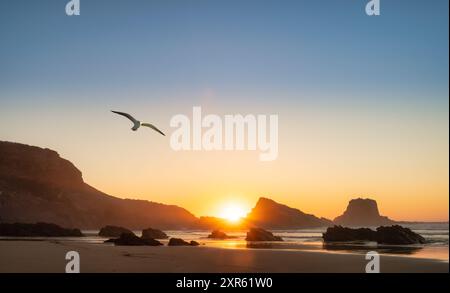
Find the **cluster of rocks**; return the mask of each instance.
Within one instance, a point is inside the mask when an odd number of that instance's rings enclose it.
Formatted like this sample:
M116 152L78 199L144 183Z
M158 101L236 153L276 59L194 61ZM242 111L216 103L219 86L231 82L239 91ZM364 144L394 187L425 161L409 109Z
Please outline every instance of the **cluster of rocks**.
M114 243L115 245L126 246L161 246L164 244L156 239L168 239L169 237L167 234L160 230L151 228L145 229L142 232L142 236L140 237L136 236L132 231L126 228L117 226L105 226L99 231L99 236L106 237L118 237L106 240L105 243ZM170 238L167 246L196 246L200 245L198 242L194 241L187 242L182 239L178 238Z
M82 232L78 229L74 229L64 228L59 226L55 224L47 223L43 223L38 223L33 224L25 223L0 223L0 236L17 237L81 237L83 236Z
M251 228L249 232L247 232L245 241L284 241L281 237L273 235L272 233L261 228ZM207 236L210 239L215 239L219 240L232 239L237 238L234 236L230 236L225 233L219 230L215 230L211 232L211 234Z
M155 239L168 239L169 237L162 231L150 228L143 230L141 238L137 236L131 231L123 227L107 226L102 228L99 234L100 236L119 237L117 238L113 238L105 241L105 243L114 243L115 245L134 246L160 246L164 244ZM284 241L281 237L273 235L272 233L261 228L252 228L247 233L245 241L255 242L260 241ZM200 245L197 241L192 241L188 242L179 238L170 238L168 242L168 246L196 246ZM210 239L216 239L223 240L237 238L234 236L230 236L219 230L215 230L207 237Z
M323 233L323 238L325 242L336 242L359 241L373 241L382 244L402 245L413 244L424 244L426 241L422 236L412 231L408 228L397 225L391 226L382 226L377 228L376 231L368 228L358 228L354 229L340 226L329 227L325 233Z
M110 239L105 241L105 243L114 243L115 245L124 246L159 246L163 245L162 243L157 240L148 238L146 239L139 237L132 233L123 233L118 237L120 238L116 238Z

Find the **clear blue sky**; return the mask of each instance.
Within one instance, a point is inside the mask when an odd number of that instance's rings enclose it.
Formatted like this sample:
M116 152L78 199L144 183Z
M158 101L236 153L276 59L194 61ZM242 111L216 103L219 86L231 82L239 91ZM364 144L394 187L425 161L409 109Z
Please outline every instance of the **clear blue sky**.
M250 92L255 89L312 92L323 90L334 92L340 91L414 93L438 93L431 99L442 98L442 93L447 92L448 66L448 0L381 0L382 16L369 18L364 12L365 0L292 1L229 0L225 1L209 0L132 0L82 0L81 17L67 17L64 12L65 0L43 0L37 1L9 0L0 2L0 95L22 91L45 89L49 91L87 91L91 90L110 91L137 88L144 90L191 89L208 86L217 89L230 89Z

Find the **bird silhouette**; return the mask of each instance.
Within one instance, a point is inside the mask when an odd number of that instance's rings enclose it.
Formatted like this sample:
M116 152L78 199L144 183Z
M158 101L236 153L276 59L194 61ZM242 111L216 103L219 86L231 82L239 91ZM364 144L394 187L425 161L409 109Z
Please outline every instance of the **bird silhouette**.
M142 123L138 120L134 118L134 117L127 113L116 111L110 111L112 112L119 115L123 116L127 118L131 121L132 121L134 125L133 126L131 129L131 130L136 131L142 126L150 128L164 136L166 135L160 130L152 124L148 123Z

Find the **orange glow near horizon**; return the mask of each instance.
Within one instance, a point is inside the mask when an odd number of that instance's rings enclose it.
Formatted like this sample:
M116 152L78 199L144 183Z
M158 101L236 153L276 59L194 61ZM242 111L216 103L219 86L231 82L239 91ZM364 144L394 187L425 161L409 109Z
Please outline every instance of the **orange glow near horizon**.
M201 104L203 112L221 115L232 113L273 113L274 108L280 117L279 132L279 156L274 162L259 162L257 152L247 151L176 152L170 148L169 140L172 130L168 122L174 113L189 114L190 106L166 104L155 109L153 104L139 103L132 107L126 101L114 107L123 108L139 117L151 117L151 121L167 132L168 137L159 137L147 132L131 132L127 123L110 115L104 106L86 101L85 105L64 105L35 109L12 108L0 117L0 122L10 126L2 129L2 140L19 142L52 149L73 163L82 173L85 182L107 194L121 198L140 199L183 207L196 216L216 216L234 220L252 209L260 196L270 198L277 202L316 216L332 219L342 214L350 200L358 197L371 198L377 201L381 214L395 220L404 221L448 221L449 188L448 111L443 107L432 115L419 109L399 110L380 121L377 109L305 107L294 103L283 107L261 104L257 110L254 105ZM64 126L54 125L56 120L65 120ZM31 123L41 131L29 131ZM238 206L226 212L228 203ZM21 117L26 117L29 123L24 123ZM21 116L15 115L20 110ZM83 112L83 119L78 115Z
M243 207L236 203L228 203L221 207L221 211L219 215L219 217L223 218L232 223L238 223L241 219L245 217L247 213Z

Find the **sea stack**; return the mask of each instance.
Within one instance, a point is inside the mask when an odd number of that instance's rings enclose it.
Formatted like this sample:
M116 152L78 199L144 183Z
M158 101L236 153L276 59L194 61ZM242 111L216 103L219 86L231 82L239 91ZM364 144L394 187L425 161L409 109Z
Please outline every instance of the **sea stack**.
M379 212L376 200L359 198L357 199L352 199L349 203L346 210L342 215L335 218L334 221L335 224L350 227L375 227L385 225L391 225L396 222L384 216L381 216Z
M251 212L247 215L246 219L251 226L256 227L260 227L266 229L301 229L310 228L327 227L334 225L331 221L323 218L319 218L313 215L305 213L299 210L276 202L267 198L261 197Z

